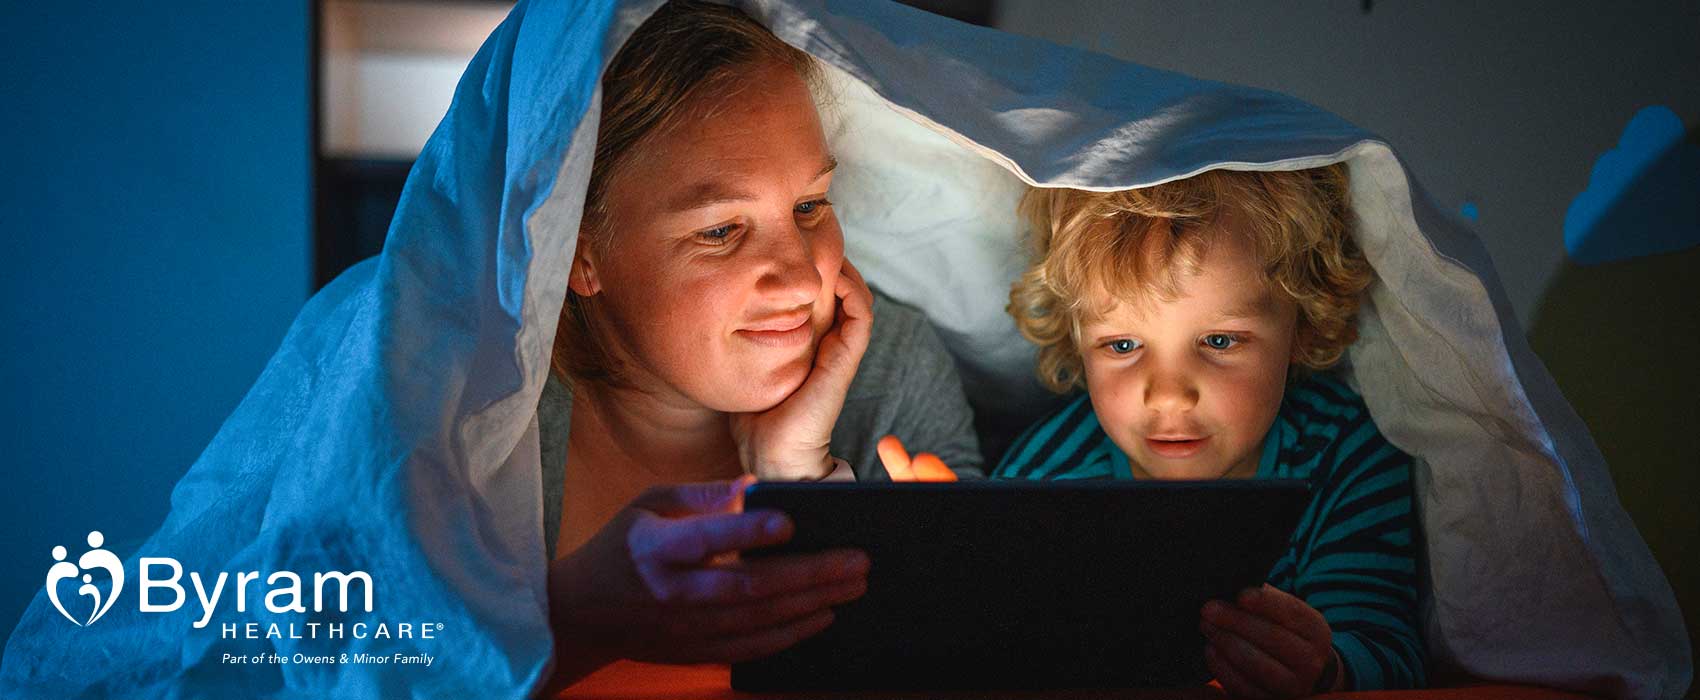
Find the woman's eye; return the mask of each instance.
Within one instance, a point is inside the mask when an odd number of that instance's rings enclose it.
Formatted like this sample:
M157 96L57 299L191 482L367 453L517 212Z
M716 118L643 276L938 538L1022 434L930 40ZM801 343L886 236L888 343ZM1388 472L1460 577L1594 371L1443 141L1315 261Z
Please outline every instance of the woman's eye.
M806 216L810 216L818 214L823 210L833 204L824 197L799 203L794 209L795 213Z
M1118 339L1107 342L1106 345L1111 351L1117 354L1128 354L1140 347L1138 341L1130 339Z
M1219 334L1207 334L1202 340L1203 344L1214 350L1227 350L1239 342L1239 339L1231 335L1217 333Z
M705 242L717 245L722 244L729 235L736 231L738 225L729 223L706 230L697 232L697 237L704 240Z

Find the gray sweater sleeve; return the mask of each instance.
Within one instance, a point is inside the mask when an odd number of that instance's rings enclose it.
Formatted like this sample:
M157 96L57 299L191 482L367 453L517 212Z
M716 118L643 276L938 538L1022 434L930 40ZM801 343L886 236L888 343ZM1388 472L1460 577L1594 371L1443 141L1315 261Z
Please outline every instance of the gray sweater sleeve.
M954 361L923 313L875 293L873 334L833 432L831 453L850 462L859 480L890 480L877 455L876 442L888 433L898 436L911 453L932 452L963 478L982 478L984 465L973 424L973 418Z

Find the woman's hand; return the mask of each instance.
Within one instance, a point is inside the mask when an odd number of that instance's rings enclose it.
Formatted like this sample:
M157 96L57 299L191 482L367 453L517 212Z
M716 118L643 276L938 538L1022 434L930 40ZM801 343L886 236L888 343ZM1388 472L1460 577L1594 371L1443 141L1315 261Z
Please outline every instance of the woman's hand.
M734 481L653 488L633 501L582 548L551 564L549 579L550 616L557 643L557 672L550 686L556 690L619 658L662 663L729 663L773 654L825 629L833 619L831 607L859 598L865 591L869 563L865 552L846 550L741 560L738 551L789 541L794 527L786 516L773 512L741 513L743 489L754 480L747 476Z
M1205 651L1207 666L1230 695L1247 698L1295 698L1338 689L1344 678L1332 645L1332 632L1323 615L1298 598L1266 584L1259 588L1242 591L1234 604L1211 600L1202 608L1201 630L1209 642Z
M835 468L828 451L832 430L838 419L849 387L869 343L872 323L872 294L859 272L846 258L834 287L838 303L834 322L818 344L812 369L801 386L781 403L765 412L731 416L731 427L745 471L764 480L814 480L827 476Z

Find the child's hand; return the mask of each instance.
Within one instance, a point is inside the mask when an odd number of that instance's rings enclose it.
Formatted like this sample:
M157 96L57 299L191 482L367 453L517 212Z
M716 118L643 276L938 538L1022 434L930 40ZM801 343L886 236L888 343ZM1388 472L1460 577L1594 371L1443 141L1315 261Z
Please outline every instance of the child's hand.
M1338 689L1343 676L1331 644L1332 631L1322 614L1294 596L1266 584L1260 588L1241 591L1235 604L1212 600L1203 607L1200 629L1209 642L1205 651L1208 668L1231 695L1248 698L1295 698Z
M899 439L893 435L887 435L878 442L877 451L882 463L893 481L957 481L958 477L935 455L928 453L920 453L912 459Z

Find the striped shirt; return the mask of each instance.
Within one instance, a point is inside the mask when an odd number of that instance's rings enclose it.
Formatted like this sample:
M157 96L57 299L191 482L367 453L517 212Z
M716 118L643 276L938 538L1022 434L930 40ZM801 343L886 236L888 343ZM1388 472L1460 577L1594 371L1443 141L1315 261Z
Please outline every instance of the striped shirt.
M1410 457L1388 443L1375 426L1360 396L1336 379L1317 374L1287 388L1280 411L1265 440L1255 478L1300 479L1309 481L1313 496L1291 538L1288 550L1270 573L1268 583L1305 601L1324 616L1333 631L1333 644L1345 669L1347 689L1421 688L1425 682L1424 651L1416 630L1417 599ZM1084 394L1026 430L1010 447L992 477L1018 479L1133 479L1129 460L1100 427L1088 396Z

